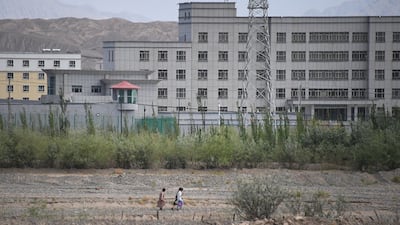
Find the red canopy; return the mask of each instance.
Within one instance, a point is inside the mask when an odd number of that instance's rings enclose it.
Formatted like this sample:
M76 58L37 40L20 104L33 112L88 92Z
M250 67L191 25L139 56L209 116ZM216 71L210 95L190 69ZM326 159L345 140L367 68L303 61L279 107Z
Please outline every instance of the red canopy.
M130 83L126 81L123 81L119 83L112 86L110 87L113 89L140 89L140 87L136 85Z

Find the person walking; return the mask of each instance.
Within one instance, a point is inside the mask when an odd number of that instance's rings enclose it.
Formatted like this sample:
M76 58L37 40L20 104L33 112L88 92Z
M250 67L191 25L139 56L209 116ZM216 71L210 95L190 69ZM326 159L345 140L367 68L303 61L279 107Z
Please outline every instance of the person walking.
M183 209L182 208L184 203L183 198L183 189L181 186L178 190L177 195L176 193L177 205L177 210Z
M166 189L164 188L163 188L159 195L159 199L157 203L157 206L161 211L165 205L165 193Z

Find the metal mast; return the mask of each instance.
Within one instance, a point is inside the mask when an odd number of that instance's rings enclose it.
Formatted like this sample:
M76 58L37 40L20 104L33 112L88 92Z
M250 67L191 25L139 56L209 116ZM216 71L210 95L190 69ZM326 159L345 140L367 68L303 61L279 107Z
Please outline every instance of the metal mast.
M247 54L246 65L244 71L243 93L240 104L241 109L243 107L243 103L247 96L247 92L249 88L255 89L257 97L258 98L264 99L267 113L274 111L271 99L272 89L271 81L270 58L270 41L269 26L268 9L269 7L268 0L249 0L248 5L249 14L248 23L248 34L246 48Z

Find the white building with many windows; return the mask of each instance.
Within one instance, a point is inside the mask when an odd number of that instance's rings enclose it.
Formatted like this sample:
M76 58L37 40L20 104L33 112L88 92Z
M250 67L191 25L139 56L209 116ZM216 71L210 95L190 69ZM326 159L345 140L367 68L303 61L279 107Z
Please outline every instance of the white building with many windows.
M268 26L270 33L270 48L272 95L272 112L291 112L301 109L307 118L315 118L325 120L355 120L368 114L373 106L382 111L386 111L392 114L400 112L400 17L270 17L268 24L258 24L262 26ZM179 3L179 42L169 42L104 41L104 51L104 69L109 70L150 71L149 79L160 80L154 91L155 99L148 103L154 105L159 113L166 112L236 112L243 97L243 110L249 112L257 112L265 109L266 103L262 97L265 81L252 75L246 81L244 76L247 56L246 47L248 36L248 17L237 17L235 3L231 2L210 3L204 2ZM259 63L259 68L255 67L256 74L264 69L262 58ZM243 82L249 83L247 90L243 89ZM255 59L258 55L247 55Z
M31 100L40 100L41 96L48 94L47 75L42 69L50 69L61 70L59 69L77 70L81 69L81 54L63 53L58 49L44 49L42 53L0 53L0 99Z

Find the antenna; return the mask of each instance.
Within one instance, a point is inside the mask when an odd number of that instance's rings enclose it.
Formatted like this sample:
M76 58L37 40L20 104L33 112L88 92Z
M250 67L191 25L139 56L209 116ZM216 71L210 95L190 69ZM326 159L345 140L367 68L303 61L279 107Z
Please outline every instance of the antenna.
M269 26L268 9L269 7L268 0L249 0L248 7L249 12L248 21L248 34L246 46L247 55L246 59L246 63L244 71L244 79L242 84L245 95L241 97L240 107L242 109L245 100L249 86L250 84L256 91L257 98L262 98L265 102L266 110L272 113L275 109L272 108L272 87L271 80L270 57L270 41ZM257 82L257 80L261 80L265 82L261 88L251 82Z

